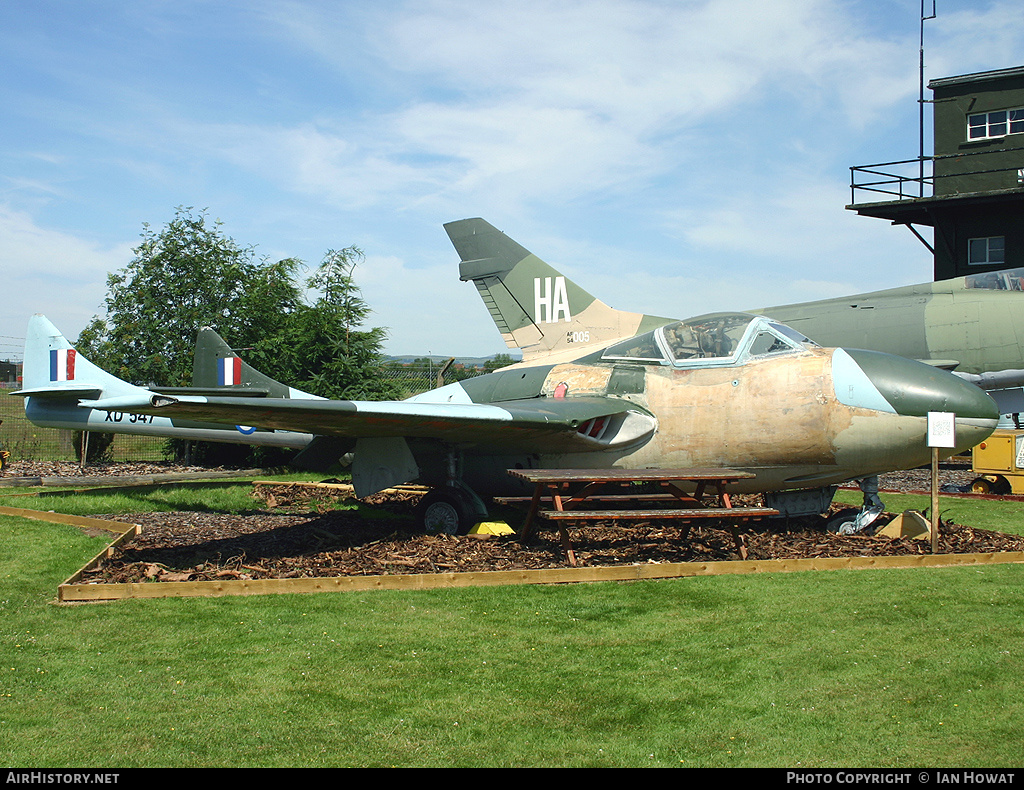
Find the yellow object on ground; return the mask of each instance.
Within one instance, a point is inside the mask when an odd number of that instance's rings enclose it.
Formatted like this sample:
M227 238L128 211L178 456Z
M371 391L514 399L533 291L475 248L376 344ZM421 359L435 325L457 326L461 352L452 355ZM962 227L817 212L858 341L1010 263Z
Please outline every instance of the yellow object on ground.
M972 482L972 492L986 494L1024 494L1024 431L1020 430L999 428L990 436L972 449L972 471L979 476Z
M890 523L878 530L877 535L893 538L909 538L927 540L930 536L930 525L928 521L920 512L913 510L908 510L894 518Z
M468 534L503 535L515 534L514 530L510 528L508 524L504 522L481 522L470 529Z

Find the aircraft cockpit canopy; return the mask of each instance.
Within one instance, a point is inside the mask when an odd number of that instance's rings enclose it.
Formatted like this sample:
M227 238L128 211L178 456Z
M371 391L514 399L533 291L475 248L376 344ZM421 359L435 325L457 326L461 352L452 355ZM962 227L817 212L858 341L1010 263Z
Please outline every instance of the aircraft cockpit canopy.
M1024 291L1024 269L1018 268L998 271L985 272L966 276L964 283L965 287L970 289Z
M618 360L657 364L670 364L682 367L700 367L712 365L725 365L781 353L795 353L817 345L792 328L765 317L742 313L716 313L669 324L647 333L633 337L610 346L602 355L602 360Z

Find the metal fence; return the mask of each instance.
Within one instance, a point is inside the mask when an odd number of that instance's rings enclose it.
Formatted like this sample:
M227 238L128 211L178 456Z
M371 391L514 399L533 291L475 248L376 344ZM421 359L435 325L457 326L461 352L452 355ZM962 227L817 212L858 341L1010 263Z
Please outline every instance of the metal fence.
M76 448L80 435L73 431L38 427L25 418L23 398L9 394L17 386L7 385L0 392L0 448L9 451L11 461L77 461ZM154 437L116 435L110 449L109 458L116 461L156 461L165 460L163 449L165 439Z
M956 194L965 191L977 191L991 189L1019 188L1024 182L1024 168L1020 168L1019 149L998 148L986 150L964 151L921 158L850 167L851 205L861 205L865 203L899 201ZM961 184L953 185L950 181L969 178L972 186L968 188ZM985 178L985 186L978 182Z

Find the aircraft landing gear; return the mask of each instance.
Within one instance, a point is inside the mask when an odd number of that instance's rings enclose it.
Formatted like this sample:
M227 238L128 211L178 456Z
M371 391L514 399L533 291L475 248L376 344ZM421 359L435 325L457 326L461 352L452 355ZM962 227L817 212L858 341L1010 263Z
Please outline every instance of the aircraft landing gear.
M487 512L483 503L473 491L463 485L445 485L433 489L425 495L418 505L416 513L417 522L423 530L429 534L466 535L473 526L486 518Z
M884 512L884 504L878 496L878 476L871 476L857 481L863 493L863 505L860 511L851 508L843 510L828 520L826 527L828 531L842 535L851 535L860 533L874 522Z
M434 488L423 497L417 508L416 514L417 522L424 531L431 534L465 535L477 523L487 519L487 507L477 494L460 480L463 460L461 452L452 447L448 447L446 456L447 474L447 482Z

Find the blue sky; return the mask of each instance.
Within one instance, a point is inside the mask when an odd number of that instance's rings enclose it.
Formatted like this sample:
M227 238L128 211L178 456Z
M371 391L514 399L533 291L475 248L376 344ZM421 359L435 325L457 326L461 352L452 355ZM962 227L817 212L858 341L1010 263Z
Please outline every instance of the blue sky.
M458 281L458 259L441 225L449 220L482 216L614 307L680 317L721 309L747 309L925 281L931 277L930 256L908 230L849 212L849 166L916 157L920 0L726 0L448 1L192 0L0 0L0 265L7 297L0 318L0 358L17 358L29 315L44 312L72 341L92 316L103 313L107 273L128 265L145 223L160 229L182 205L207 210L237 242L268 258L299 257L314 267L326 250L356 244L367 253L355 276L374 312L369 323L390 329L387 353L487 355L506 350L472 285ZM924 26L927 79L1024 65L1024 13L1018 0L936 0L937 17Z

